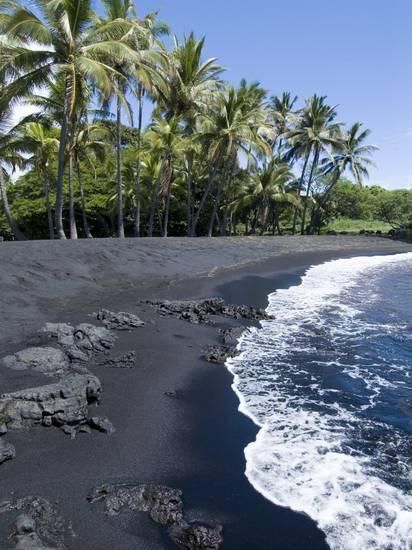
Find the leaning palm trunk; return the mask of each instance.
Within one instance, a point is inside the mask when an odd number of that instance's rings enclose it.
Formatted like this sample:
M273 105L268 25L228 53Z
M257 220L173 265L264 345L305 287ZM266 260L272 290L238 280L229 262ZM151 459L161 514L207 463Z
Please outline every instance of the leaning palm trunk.
M298 199L300 198L301 192L303 188L304 180L306 173L307 167L309 160L311 152L311 148L310 148L307 154L304 164L298 188ZM297 221L299 209L298 205L296 205L294 215L293 221L292 234L295 234L296 232Z
M320 201L319 200L312 214L310 225L311 230L315 230L316 224L318 224L318 232L320 232L320 214L321 210L325 205L330 194L333 190L337 184L339 180L341 175L341 171L337 168L334 179L330 186L328 187Z
M229 169L228 166L232 158L232 155L229 155L229 159L226 163L222 176L219 182L215 200L213 207L212 212L209 223L208 233L208 237L213 237L213 230L215 221L218 211L220 205L220 201L222 193L226 180ZM232 161L230 169L231 174L229 179L231 180L234 169L234 165L236 161L236 158Z
M305 231L306 214L307 212L308 202L310 194L313 177L316 168L319 160L320 153L319 148L316 148L314 157L311 168L307 189L307 193L305 198L301 224L301 235L304 235Z
M116 131L116 148L117 170L117 184L118 206L118 238L125 238L124 226L123 211L123 198L122 179L121 138L121 100L119 95L117 98L117 108Z
M66 147L68 128L69 81L66 78L65 90L65 94L63 106L63 115L61 129L58 162L57 184L55 214L55 219L56 231L59 239L66 239L66 237L63 226L63 195L64 191L63 186L64 177L65 159Z
M171 190L173 175L173 171L171 163L171 158L168 159L167 174L167 192L166 196L165 209L163 229L163 237L167 237L168 235L169 211L170 213Z
M143 116L143 89L141 85L139 85L138 94L138 127L137 150L136 182L135 187L135 198L136 204L134 233L136 237L141 237L141 163L140 159L141 149L142 124Z
M74 198L74 193L73 170L73 159L71 151L69 154L69 164L68 168L69 172L69 211L70 233L70 238L74 240L78 238L77 228L75 219Z
M153 232L154 220L158 201L160 185L161 174L162 170L160 170L159 174L153 187L151 195L151 206L149 218L148 233L148 237L153 237Z
M54 240L54 234L53 219L51 206L50 202L49 187L49 182L47 174L44 174L43 185L44 192L45 198L45 204L47 212L48 222L49 236L50 240Z
M16 240L22 241L23 240L27 240L26 236L21 232L11 213L9 206L6 187L4 179L3 169L0 164L0 197L2 200L3 207L3 211L12 232Z
M213 231L220 201L221 194L223 189L225 177L223 174L219 182L217 191L215 199L212 210L211 216L209 221L208 236L209 238L213 236Z
M211 190L217 175L218 170L217 166L220 163L216 162L209 176L208 183L205 190L203 194L198 208L195 214L192 225L191 232L191 237L196 236L196 231L199 219Z
M192 193L193 171L193 152L191 151L188 158L188 164L187 187L187 235L189 236L191 235L192 221Z
M80 164L77 158L76 163L76 169L80 195L81 201L81 211L84 231L87 239L94 238L90 230L87 218L86 212L86 208L85 195L81 175Z

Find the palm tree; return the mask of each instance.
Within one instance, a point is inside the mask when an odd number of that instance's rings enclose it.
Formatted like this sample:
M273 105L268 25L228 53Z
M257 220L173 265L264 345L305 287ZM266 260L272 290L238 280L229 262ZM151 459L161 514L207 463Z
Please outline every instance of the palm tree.
M160 60L159 75L155 82L155 96L159 103L160 109L164 112L167 119L177 117L181 119L184 124L184 130L188 138L188 143L192 142L191 138L196 133L196 120L199 115L204 112L210 102L211 97L221 84L220 76L223 71L222 67L216 63L216 58L203 59L204 55L205 37L198 41L193 33L186 37L181 44L175 35L171 53L164 50ZM194 152L192 147L187 150L187 171L186 175L187 197L187 235L191 234L193 211L192 206L193 184L193 172Z
M200 203L195 215L192 228L192 236L194 236L200 216L220 169L221 173L210 218L208 235L211 236L224 184L226 180L230 181L232 172L235 168L239 151L243 150L246 154L250 154L250 146L262 152L269 152L268 142L264 139L265 131L268 127L265 113L256 101L256 95L248 96L241 87L240 92L231 86L225 91L219 93L205 118L205 125L201 137L202 141L206 141L208 145L208 157L212 167L206 187L201 198Z
M152 231L154 213L157 203L159 191L161 191L164 198L164 214L162 224L163 232L162 230L163 237L168 237L168 230L170 207L172 185L175 168L175 164L179 156L185 151L187 138L184 138L179 119L174 118L167 120L161 120L157 119L152 125L147 137L150 142L153 152L158 155L162 162L162 166L154 196L151 208L151 229ZM163 182L163 189L160 188Z
M366 145L365 142L371 134L370 129L364 129L362 123L357 122L345 133L344 133L341 140L335 144L335 154L330 158L324 159L323 166L323 175L331 174L333 177L332 181L322 196L312 214L311 225L312 230L319 219L321 210L325 205L329 196L346 170L350 171L356 183L362 185L364 179L369 179L368 167L373 166L373 161L369 158L378 147L371 145Z
M275 136L272 142L272 148L273 152L281 153L284 143L283 137L289 129L292 123L296 121L296 114L294 110L294 107L299 97L293 95L289 92L284 91L281 96L274 96L272 97L268 106L268 111L269 117L275 128Z
M55 214L56 228L59 238L65 238L62 213L63 209L63 182L67 141L70 122L81 100L79 96L84 90L84 83L89 83L107 98L116 87L115 81L123 78L114 67L126 61L131 61L136 58L136 54L121 37L130 29L122 20L108 22L105 26L94 29L95 15L91 7L92 0L37 0L36 5L36 14L24 5L14 1L4 2L1 8L0 19L0 31L7 36L7 43L3 46L0 58L3 77L11 81L2 100L14 103L40 86L47 86L49 82L61 79L64 83L64 89L57 177L56 213ZM35 50L30 46L34 42L39 47Z
M19 228L11 212L8 199L6 184L6 179L7 173L4 165L8 164L13 166L21 160L20 155L13 146L13 132L8 130L10 123L9 114L10 116L9 105L3 101L4 86L0 80L0 199L2 204L2 208L7 221L14 236L18 240L26 240L25 236Z
M85 121L77 130L76 134L73 138L72 145L72 151L73 159L78 181L81 205L81 209L84 232L87 238L93 238L87 218L86 209L86 201L81 171L81 161L95 172L98 161L103 164L105 160L107 151L109 133L107 129L98 124L89 124Z
M43 182L43 187L50 239L54 239L54 231L53 218L50 197L50 164L57 158L59 147L59 133L58 129L39 122L27 122L19 125L15 130L16 135L15 144L22 151L29 156L22 161L27 166L32 166L40 176Z
M294 193L287 190L287 184L294 179L293 175L288 164L279 160L274 156L265 166L252 176L254 186L252 198L258 203L258 211L261 217L261 236L267 231L268 224L271 216L280 233L279 226L279 221L278 206L288 204L295 205L298 201Z
M289 158L295 156L302 156L304 160L303 167L298 189L298 196L300 196L303 189L305 186L305 198L303 208L303 213L301 223L301 233L303 236L305 229L305 225L308 202L307 197L310 196L312 181L322 153L339 143L340 133L340 124L334 122L337 115L336 108L326 104L326 97L315 95L305 102L305 106L301 111L296 125L290 130L286 132L285 136L289 143L290 149L288 154ZM295 234L298 211L296 207L295 211L292 230ZM306 185L304 185L308 165L311 158L312 158L310 170Z

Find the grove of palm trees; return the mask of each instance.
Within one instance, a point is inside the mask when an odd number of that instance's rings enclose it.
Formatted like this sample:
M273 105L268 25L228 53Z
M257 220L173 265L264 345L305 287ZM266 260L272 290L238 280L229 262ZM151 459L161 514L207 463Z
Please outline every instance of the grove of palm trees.
M1 46L0 63L0 125L1 201L4 213L3 234L15 239L126 236L203 236L247 234L317 233L325 224L331 198L343 175L352 174L356 186L366 180L374 148L369 142L370 131L359 122L348 126L339 120L338 110L325 96L317 95L301 100L287 92L275 97L257 83L241 82L236 88L225 81L225 71L216 58L204 58L204 41L191 34L179 41L155 13L138 16L132 0L101 0L97 14L90 0L37 0L32 11L22 2L2 1L0 19ZM33 105L33 113L13 124L21 106Z

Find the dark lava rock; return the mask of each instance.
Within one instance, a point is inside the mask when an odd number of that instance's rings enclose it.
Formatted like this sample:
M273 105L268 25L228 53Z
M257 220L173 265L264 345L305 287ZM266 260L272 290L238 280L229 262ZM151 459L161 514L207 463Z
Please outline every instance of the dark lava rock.
M65 353L59 349L48 347L32 347L24 350L20 351L15 354L2 358L2 364L6 367L15 370L31 370L45 374L54 376L61 375L68 371L70 367L70 363Z
M105 309L101 309L98 313L94 314L95 318L103 323L104 326L109 329L122 330L129 330L140 327L144 326L145 323L137 316L133 314L124 312L115 313Z
M218 364L222 364L226 363L227 359L235 357L239 353L237 349L238 340L247 329L244 327L233 327L235 328L223 329L219 331L224 345L218 346L209 346L205 355L207 361Z
M183 507L181 497L181 491L162 486L147 484L139 485L103 485L93 490L87 499L91 502L103 501L105 504L105 512L109 515L117 515L124 511L131 511L148 512L154 521L163 525L171 525L182 519L183 515Z
M90 427L104 433L111 434L115 432L115 429L113 425L107 417L100 417L96 416L90 418L89 423Z
M249 329L242 327L234 327L227 329L221 329L219 332L222 338L223 344L227 346L237 347L238 342L240 338L245 332L249 331Z
M225 364L228 359L234 357L236 354L236 349L231 347L225 346L210 346L207 351L205 356L207 361L212 363L219 364Z
M173 301L147 302L157 308L161 316L169 316L184 320L196 324L206 324L211 322L210 316L224 316L236 319L261 320L271 318L264 310L255 308L248 306L226 305L223 299L219 298L212 298L198 301Z
M1 464L7 461L15 458L16 454L16 453L15 449L13 445L7 442L2 438L0 438L0 464Z
M81 375L75 374L66 377L55 383L39 387L26 389L11 393L0 395L0 423L4 423L8 429L15 429L30 428L37 425L53 426L75 425L87 423L89 405L99 401L101 386L99 379L93 375Z
M66 548L65 543L65 538L69 535L74 536L71 528L48 501L42 498L30 496L29 497L4 500L0 502L0 513L13 512L18 512L14 525L14 529L9 538L17 544L14 548L20 550L63 550ZM5 548L5 544L1 544L1 548Z
M20 514L17 518L15 524L15 532L12 538L16 541L15 550L55 550L49 546L45 546L36 532L36 523L31 516L24 514Z
M58 344L72 361L77 361L86 362L96 353L103 352L112 348L117 337L111 331L105 328L83 323L76 327L63 323L47 323L43 331L47 333L50 337L56 340Z
M179 548L186 550L218 550L223 540L221 533L222 531L222 526L216 526L212 527L196 523L188 524L184 522L180 524L176 524L169 528L169 535L171 539L176 545Z
M93 490L87 498L92 503L102 501L105 505L105 512L112 516L129 511L148 512L155 523L169 527L168 532L170 538L178 548L189 550L217 550L223 540L221 534L222 526L208 526L195 522L189 523L185 520L183 510L182 491L163 486L149 484L135 485L123 485L103 485Z
M130 351L128 352L103 362L103 366L110 368L130 369L136 367L136 351Z

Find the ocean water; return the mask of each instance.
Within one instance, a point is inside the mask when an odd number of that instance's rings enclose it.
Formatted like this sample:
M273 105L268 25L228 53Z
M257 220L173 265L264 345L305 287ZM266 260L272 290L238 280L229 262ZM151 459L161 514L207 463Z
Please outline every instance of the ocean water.
M392 256L362 257L332 261L309 269L298 286L279 290L269 296L268 310L275 318L244 334L239 343L240 355L226 364L234 376L234 388L240 399L240 410L253 419L260 429L256 439L245 449L247 477L254 487L272 502L309 515L324 532L331 550L412 550L412 253Z

